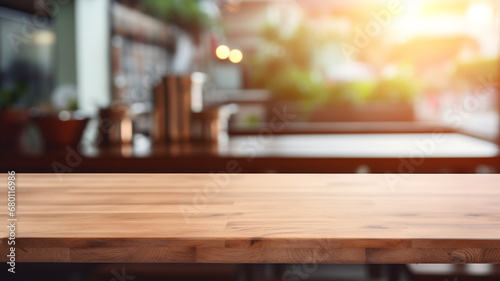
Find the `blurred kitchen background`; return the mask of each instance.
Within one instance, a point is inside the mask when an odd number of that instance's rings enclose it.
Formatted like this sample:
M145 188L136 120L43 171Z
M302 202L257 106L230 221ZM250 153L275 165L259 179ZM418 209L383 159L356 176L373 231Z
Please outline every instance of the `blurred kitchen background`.
M493 0L386 0L69 0L0 0L0 167L2 171L55 173L93 172L318 173L492 173L500 171L498 103L498 77L500 45L500 2ZM248 280L276 280L294 265L127 265L127 273L138 276L136 280ZM410 265L406 267L407 280L498 280L500 272L494 265ZM122 265L32 264L19 266L25 279L46 280L54 280L53 271L59 272L61 280L111 280L110 270ZM307 280L375 280L366 278L383 275L384 268L358 265L323 265ZM25 271L23 266L38 270Z
M500 165L498 154L498 85L500 18L500 2L492 0L423 1L247 0L142 0L26 0L20 1L2 0L0 10L0 80L1 168L23 172L231 172L226 164L236 162L240 172L498 172Z

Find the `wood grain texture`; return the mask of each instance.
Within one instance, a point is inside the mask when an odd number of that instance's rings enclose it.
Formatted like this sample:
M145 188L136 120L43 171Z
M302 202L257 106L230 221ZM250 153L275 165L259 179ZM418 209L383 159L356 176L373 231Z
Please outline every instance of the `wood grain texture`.
M17 174L17 224L16 261L102 262L136 262L301 263L500 263L500 175L405 175L394 185L389 184L388 175L302 174ZM2 238L2 261L6 261L8 228L2 227L0 231ZM0 194L0 201L6 205L7 184ZM6 207L1 209L2 217L7 218ZM5 184L8 180L5 173L0 178Z

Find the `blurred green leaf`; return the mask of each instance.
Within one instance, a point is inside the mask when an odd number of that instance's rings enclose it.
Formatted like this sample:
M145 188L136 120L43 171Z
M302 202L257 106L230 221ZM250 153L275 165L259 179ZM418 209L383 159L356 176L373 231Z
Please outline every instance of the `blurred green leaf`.
M412 102L420 91L421 85L415 80L410 78L394 77L396 78L386 79L380 80L374 90L372 95L370 96L370 100L385 101L395 101Z
M256 54L248 60L248 66L252 82L255 87L264 88L268 89L276 100L290 100L309 101L323 98L327 90L323 79L312 79L312 74L313 70L312 59L316 41L314 37L314 33L309 31L302 25L288 35L283 34L279 27L266 24L261 31L261 35L266 42L266 50Z
M5 87L0 90L0 109L9 109L15 107L18 103L21 98L26 94L27 90L27 85L25 82L21 81L17 81L13 87L9 88Z
M176 25L194 35L198 34L202 31L211 27L216 24L216 21L210 17L200 8L198 0L144 0L143 3L147 12L169 23Z

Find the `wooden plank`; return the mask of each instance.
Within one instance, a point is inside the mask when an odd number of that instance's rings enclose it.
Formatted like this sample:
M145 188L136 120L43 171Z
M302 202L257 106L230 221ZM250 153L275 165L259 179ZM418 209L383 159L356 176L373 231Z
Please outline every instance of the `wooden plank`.
M104 262L149 262L276 263L285 262L350 263L500 263L500 175L435 174L397 175L403 180L392 182L393 176L384 174L98 174L17 174L16 187L18 225L16 235L17 261ZM0 229L2 248L2 261L6 261L8 232L6 227ZM6 192L0 192L0 201L6 202ZM2 207L0 214L6 219L7 209ZM5 174L0 176L0 181L7 182Z

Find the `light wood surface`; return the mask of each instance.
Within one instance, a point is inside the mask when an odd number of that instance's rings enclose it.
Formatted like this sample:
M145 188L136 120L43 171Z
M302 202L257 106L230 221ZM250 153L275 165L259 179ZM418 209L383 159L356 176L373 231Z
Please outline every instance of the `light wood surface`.
M500 175L407 175L394 185L389 185L388 175L330 174L67 174L60 176L53 174L17 174L17 214L18 222L16 252L18 261L85 262L176 262L259 263L315 262L322 263L500 263ZM2 226L2 261L6 261L7 241L7 228ZM6 205L6 185L0 195L0 201ZM1 209L2 217L7 218L7 206ZM7 183L5 174L0 177L0 182Z

